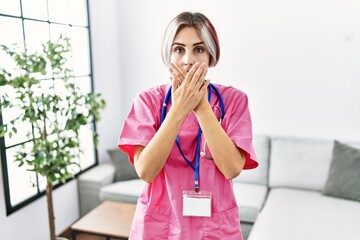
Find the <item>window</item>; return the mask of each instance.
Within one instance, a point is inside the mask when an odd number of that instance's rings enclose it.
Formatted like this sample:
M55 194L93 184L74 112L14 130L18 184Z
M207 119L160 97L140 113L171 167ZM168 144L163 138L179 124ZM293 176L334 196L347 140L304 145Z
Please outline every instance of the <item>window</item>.
M50 40L57 40L61 34L70 38L73 51L73 56L71 63L75 80L82 91L92 91L93 87L91 60L89 20L88 15L88 0L0 0L0 33L1 31L0 45L10 45L16 43L24 43L29 51L41 50L42 44ZM14 160L13 154L20 145L30 146L32 144L31 137L24 135L25 129L32 129L31 124L25 123L21 127L16 135L10 138L6 135L5 137L0 139L0 148L3 180L4 184L6 205L8 215L43 195L46 185L46 180L32 172L26 171L26 167L18 167ZM79 174L89 168L97 164L97 153L92 138L92 126L84 130L80 136L84 153L80 161L80 170L76 168L76 174ZM57 79L55 79L51 76L45 76L43 80L44 87L50 84L54 85L56 91L61 91L62 83ZM10 111L3 111L0 115L0 123L5 123L11 119L16 110L15 108ZM0 53L0 66L11 68L11 63L5 53ZM0 92L6 91L5 87L1 87ZM11 95L11 91L6 93Z

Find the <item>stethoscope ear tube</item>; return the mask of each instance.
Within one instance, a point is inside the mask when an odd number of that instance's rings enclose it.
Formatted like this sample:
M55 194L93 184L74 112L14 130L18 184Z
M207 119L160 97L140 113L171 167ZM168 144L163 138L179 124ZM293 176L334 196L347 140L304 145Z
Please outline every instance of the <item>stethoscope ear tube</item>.
M163 101L161 115L160 122L160 126L164 120L166 116L166 112L167 104L171 96L172 86L170 86L169 90L168 90L166 95Z
M212 87L216 93L219 99L221 114L219 122L221 124L222 121L224 117L225 113L225 105L222 97L218 89L210 83L210 87L211 85Z

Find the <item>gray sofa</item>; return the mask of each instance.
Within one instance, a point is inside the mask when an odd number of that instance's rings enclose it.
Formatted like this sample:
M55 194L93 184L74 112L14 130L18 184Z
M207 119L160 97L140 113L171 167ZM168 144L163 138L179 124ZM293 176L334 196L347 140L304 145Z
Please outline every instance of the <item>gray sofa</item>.
M345 146L330 140L304 139L306 138L254 136L254 147L260 164L258 168L251 170L244 170L239 177L233 180L233 185L238 205L242 228L246 240L295 240L299 239L316 240L337 240L341 239L354 240L360 240L360 230L358 226L360 222L360 143L348 143L351 147ZM118 150L109 151L113 162L104 163L79 176L80 207L82 216L96 206L102 201L107 200L135 203L145 183L134 176L135 172L125 156Z

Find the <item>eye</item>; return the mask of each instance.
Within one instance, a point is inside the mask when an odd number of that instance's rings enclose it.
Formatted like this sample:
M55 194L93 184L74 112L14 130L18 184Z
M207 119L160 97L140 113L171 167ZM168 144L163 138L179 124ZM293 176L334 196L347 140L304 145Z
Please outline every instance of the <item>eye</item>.
M174 52L175 52L179 54L180 54L184 52L184 49L180 47L176 47L174 48Z
M202 47L196 47L195 49L196 53L202 53L206 50Z

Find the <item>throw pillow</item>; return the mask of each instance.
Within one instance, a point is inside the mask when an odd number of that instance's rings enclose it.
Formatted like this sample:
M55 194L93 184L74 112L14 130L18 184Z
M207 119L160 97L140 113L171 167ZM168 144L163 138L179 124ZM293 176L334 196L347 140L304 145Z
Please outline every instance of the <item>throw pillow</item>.
M322 194L326 195L341 198L352 200L360 202L360 150L341 143L335 140L333 151L332 160L327 180Z
M118 149L112 149L107 151L110 157L111 161L115 168L115 181L119 181L133 179L138 178L138 176L133 165L129 162L128 156L120 150Z

